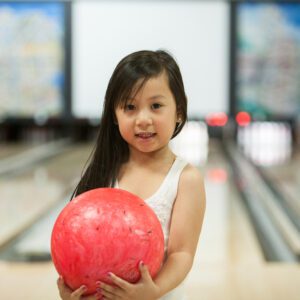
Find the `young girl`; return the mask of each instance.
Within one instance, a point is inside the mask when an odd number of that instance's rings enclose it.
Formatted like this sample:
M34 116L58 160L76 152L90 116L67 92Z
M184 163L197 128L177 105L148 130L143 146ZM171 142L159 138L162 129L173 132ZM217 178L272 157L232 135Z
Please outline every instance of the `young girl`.
M141 280L135 284L127 282L113 274L109 274L114 283L114 287L98 281L99 288L97 294L87 297L82 296L85 290L84 285L75 291L71 291L64 283L62 278L58 278L58 286L61 298L65 300L74 299L91 300L98 299L149 300L161 299L166 300L184 300L182 283L192 266L205 211L205 195L202 177L198 169L174 154L169 147L169 141L181 131L187 119L187 102L180 70L172 56L164 51L139 51L129 55L120 61L113 73L106 92L104 106L97 143L90 163L83 175L74 193L76 196L88 190L101 187L112 187L124 189L139 196L152 208L159 218L163 229L165 241L165 257L163 265L156 277L152 279L145 264L140 263Z

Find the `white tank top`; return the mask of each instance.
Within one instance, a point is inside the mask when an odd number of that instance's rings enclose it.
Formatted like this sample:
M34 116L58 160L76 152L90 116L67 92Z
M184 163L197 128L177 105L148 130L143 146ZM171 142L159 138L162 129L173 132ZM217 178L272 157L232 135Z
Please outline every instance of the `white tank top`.
M178 185L180 176L184 168L187 164L187 162L181 158L177 157L174 162L168 173L160 186L156 192L150 197L144 200L153 210L156 214L162 226L164 236L165 256L165 260L167 257L167 250L169 235L170 224L173 206L175 200L177 195ZM182 284L164 296L159 300L185 300L183 284ZM120 188L117 181L114 188Z

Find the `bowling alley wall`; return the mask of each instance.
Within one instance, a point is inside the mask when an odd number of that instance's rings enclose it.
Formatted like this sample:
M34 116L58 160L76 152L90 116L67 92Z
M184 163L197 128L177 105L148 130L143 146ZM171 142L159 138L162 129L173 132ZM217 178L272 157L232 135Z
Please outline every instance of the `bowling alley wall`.
M166 49L173 54L180 66L189 102L188 114L190 119L206 122L211 136L221 137L228 126L236 129L251 122L283 122L291 128L293 141L298 142L300 103L300 5L299 1L250 1L202 0L187 1L181 0L136 0L120 1L115 0L75 1L0 1L0 141L35 140L45 141L69 136L75 140L87 140L93 138L101 117L104 95L110 76L119 60L131 52L143 49Z

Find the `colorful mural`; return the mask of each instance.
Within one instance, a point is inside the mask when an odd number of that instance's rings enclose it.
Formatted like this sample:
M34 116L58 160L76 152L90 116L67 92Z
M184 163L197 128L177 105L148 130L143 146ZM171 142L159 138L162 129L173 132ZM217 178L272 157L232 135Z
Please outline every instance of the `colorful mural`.
M292 3L294 4L282 3L273 4L267 3L240 3L237 7L237 69L236 80L237 88L236 92L237 98L237 106L238 110L244 110L250 112L254 119L290 118L300 114L300 7L300 3Z
M64 12L65 8L63 3L37 2L0 2L0 117L46 117L57 116L62 113L64 105L64 91L65 73L64 68L65 50L64 41L65 37Z

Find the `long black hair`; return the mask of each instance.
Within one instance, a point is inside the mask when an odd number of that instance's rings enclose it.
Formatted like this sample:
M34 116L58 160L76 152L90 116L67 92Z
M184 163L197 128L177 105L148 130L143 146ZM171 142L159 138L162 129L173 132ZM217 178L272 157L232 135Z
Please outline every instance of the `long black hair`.
M104 104L99 131L95 147L90 157L90 161L79 182L72 196L76 196L86 191L101 187L113 187L116 181L119 170L122 164L128 160L129 156L129 149L127 144L121 136L116 121L115 110L120 105L125 104L132 92L137 82L141 81L138 90L151 78L158 76L164 71L167 75L170 89L175 99L177 112L182 122L176 124L175 130L172 138L176 136L182 129L187 119L187 99L185 94L183 81L179 67L173 57L167 52L162 50L154 51L144 50L132 53L122 59L116 67L111 77L106 91Z

